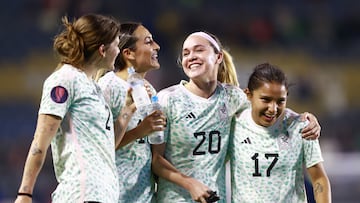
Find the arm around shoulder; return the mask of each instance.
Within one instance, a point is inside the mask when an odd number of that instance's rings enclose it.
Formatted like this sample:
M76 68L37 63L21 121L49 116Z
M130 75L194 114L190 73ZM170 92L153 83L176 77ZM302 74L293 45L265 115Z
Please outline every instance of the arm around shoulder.
M304 120L308 120L309 121L309 125L306 126L302 131L302 137L309 140L318 139L320 135L321 129L321 127L315 115L312 114L307 112L305 112L301 114L301 118Z

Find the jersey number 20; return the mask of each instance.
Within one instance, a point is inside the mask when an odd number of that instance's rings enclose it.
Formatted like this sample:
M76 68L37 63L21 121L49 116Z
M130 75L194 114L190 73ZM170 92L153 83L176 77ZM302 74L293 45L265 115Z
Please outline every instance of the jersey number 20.
M194 133L194 137L197 139L201 138L200 139L200 141L197 145L193 151L193 155L202 155L206 154L206 151L201 151L200 148L205 142L206 139L208 139L208 145L207 150L210 154L214 154L219 153L221 146L221 136L219 131L213 130L215 131L210 131L208 136L207 137L206 132L198 132ZM213 148L213 143L216 146L214 147Z

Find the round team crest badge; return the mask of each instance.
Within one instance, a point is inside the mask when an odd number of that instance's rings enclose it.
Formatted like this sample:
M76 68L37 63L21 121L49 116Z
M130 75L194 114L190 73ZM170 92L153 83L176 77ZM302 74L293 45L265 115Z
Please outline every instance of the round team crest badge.
M278 145L280 149L281 150L285 150L291 147L291 138L288 136L290 135L280 134L277 139Z
M62 103L66 102L66 101L68 98L68 92L65 87L59 86L54 87L51 91L51 98L54 102L58 103Z
M227 108L225 103L223 103L223 104L219 111L219 116L222 121L227 119L228 115L227 112Z

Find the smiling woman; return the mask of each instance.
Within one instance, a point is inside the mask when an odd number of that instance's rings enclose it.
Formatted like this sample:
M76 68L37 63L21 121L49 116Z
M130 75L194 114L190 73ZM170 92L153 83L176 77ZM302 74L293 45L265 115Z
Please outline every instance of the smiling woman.
M147 135L155 131L164 129L165 119L161 111L156 111L148 115L143 115L138 108L131 118L128 126L123 126L127 130L117 149L116 154L116 165L118 169L120 190L119 202L134 202L149 203L153 200L155 184L151 170L151 152L150 145L147 140ZM140 76L144 78L148 71L161 68L158 59L158 53L160 46L155 42L151 33L141 23L131 22L127 22L120 25L120 44L119 42L120 53L116 59L115 70L107 73L98 80L98 82L110 107L114 115L114 119L123 117L119 112L125 104L126 93L129 88L127 81L129 77L128 68L133 67ZM150 94L155 95L157 90L148 82L144 79L146 86L149 90Z
M250 77L249 81L248 86L245 91L251 104L252 110L252 117L257 124L263 126L268 127L274 124L279 116L282 114L286 106L289 85L285 76L279 69L271 68L265 69L267 68L260 69L260 67L273 67L269 64L264 64L258 66Z
M214 194L220 197L219 202L226 202L225 181L226 183L225 164L232 127L232 118L238 113L249 107L249 103L244 92L239 87L235 68L230 54L222 48L220 41L214 35L204 32L197 32L189 35L183 43L182 54L179 58L184 72L189 77L189 81L181 80L180 84L161 90L158 96L167 119L165 134L165 143L152 146L153 157L152 168L155 174L159 176L157 202L204 202ZM307 130L310 130L309 136L319 135L310 131L318 132L319 126L315 119Z
M331 194L330 183L322 163L323 160L318 140L306 140L301 137L301 130L308 124L300 119L300 115L286 108L286 104L288 92L288 83L284 73L280 69L270 64L267 63L256 66L249 80L248 86L245 90L248 98L251 103L251 108L244 110L236 119L235 129L233 134L234 138L230 140L230 147L232 195L232 202L307 202L305 191L304 178L304 167L310 176L314 190L314 196L317 202L331 202Z
M159 176L157 202L204 202L214 193L220 197L219 202L226 202L225 185L225 161L231 125L231 119L235 113L249 106L245 94L238 86L237 76L231 58L226 51L222 49L221 45L215 36L204 32L189 34L183 44L182 53L179 59L185 74L189 77L189 81L182 81L178 84L165 89L159 92L159 100L164 109L167 119L167 123L165 132L166 144L153 145L153 172ZM234 86L224 83L230 83L236 85Z

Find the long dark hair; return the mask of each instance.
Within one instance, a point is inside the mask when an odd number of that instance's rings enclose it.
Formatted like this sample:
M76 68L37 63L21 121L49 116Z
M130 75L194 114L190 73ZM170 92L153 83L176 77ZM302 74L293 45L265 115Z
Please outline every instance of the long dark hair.
M133 35L135 31L138 27L142 25L141 23L137 22L126 22L121 24L120 25L120 41L119 45L120 53L117 57L115 61L115 69L113 70L118 71L122 70L127 67L126 66L126 62L122 54L122 51L127 48L133 51L137 49L135 45L138 40L138 38Z

